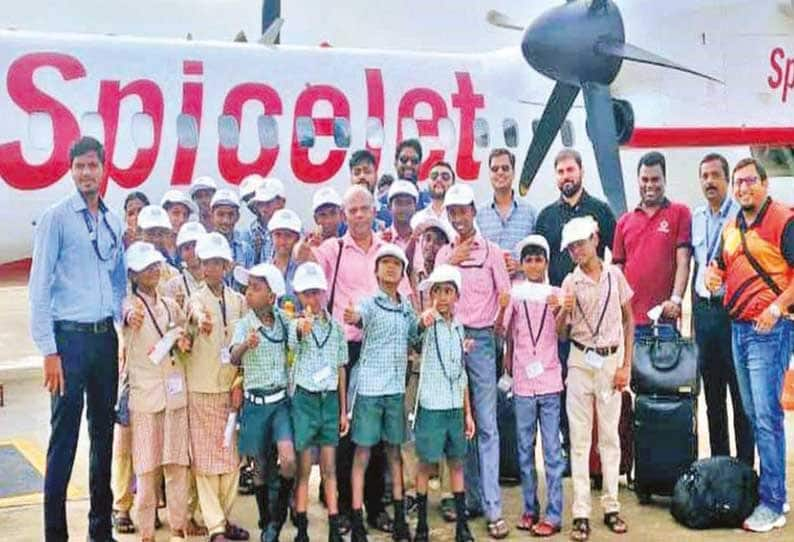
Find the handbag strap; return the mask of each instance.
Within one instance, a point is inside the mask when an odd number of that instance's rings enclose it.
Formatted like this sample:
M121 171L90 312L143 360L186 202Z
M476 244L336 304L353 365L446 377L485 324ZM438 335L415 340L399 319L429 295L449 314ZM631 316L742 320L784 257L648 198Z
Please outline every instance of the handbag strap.
M756 272L775 294L779 297L782 293L782 289L762 267L749 250L744 231L740 226L739 228L740 238L745 256L750 264Z
M335 292L338 274L339 269L342 255L343 247L343 240L339 238L338 243L339 249L336 261L331 289L331 291L327 308L329 314L333 314L333 308L335 296Z

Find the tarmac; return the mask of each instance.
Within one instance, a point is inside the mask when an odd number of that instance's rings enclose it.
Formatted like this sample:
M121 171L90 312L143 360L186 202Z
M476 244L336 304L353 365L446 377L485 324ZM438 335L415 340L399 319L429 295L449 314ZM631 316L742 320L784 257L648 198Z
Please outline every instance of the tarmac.
M41 359L31 341L28 329L28 305L25 275L11 276L0 281L0 383L4 385L5 406L0 407L0 531L3 540L34 542L43 540L43 512L41 487L49 428L49 399L42 386L40 363ZM794 541L794 527L790 524L769 534L750 534L737 529L690 530L676 523L668 511L669 499L655 497L650 505L640 506L634 493L622 481L620 493L622 515L630 527L626 535L611 534L602 523L597 492L593 491L592 540L618 540L622 542L669 542L761 540ZM84 422L69 493L68 515L71 540L84 540L87 534L88 494L88 438ZM520 488L503 486L504 516L512 530L507 540L521 540L530 536L513 528L523 509ZM316 541L327 538L325 511L317 501L318 474L315 469L310 490L311 502L309 512L311 538ZM253 497L239 496L232 515L237 523L250 530L252 540L258 539L257 516ZM439 495L437 491L430 494L431 541L454 541L454 526L444 523L437 511ZM571 524L570 510L572 490L570 478L564 481L565 510L562 532L549 540L567 540ZM707 456L709 450L705 406L701 393L698 419L700 456ZM794 495L794 442L789 436L787 449L788 493ZM483 519L471 522L473 533L478 540L488 540ZM786 434L794 436L794 410L786 413ZM289 523L282 532L281 541L292 540L296 531ZM170 540L167 526L156 533L158 542ZM389 536L370 532L371 542L391 540ZM120 535L115 538L120 542L139 540L138 535ZM541 470L539 497L544 500L543 474ZM14 461L3 460L5 451L14 456ZM190 541L201 541L202 537L193 537ZM166 514L161 510L161 519L166 520ZM413 530L416 518L410 518ZM542 459L537 462L542 470Z

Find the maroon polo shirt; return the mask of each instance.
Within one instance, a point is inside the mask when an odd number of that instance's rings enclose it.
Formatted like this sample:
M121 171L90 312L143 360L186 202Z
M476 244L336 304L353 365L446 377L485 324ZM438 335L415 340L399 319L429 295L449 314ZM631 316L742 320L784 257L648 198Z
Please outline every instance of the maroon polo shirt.
M617 223L613 245L613 263L623 265L625 276L634 293L631 301L635 323L639 325L652 324L647 314L650 309L669 299L673 291L676 268L676 252L678 248L691 246L691 211L684 205L665 199L660 209L650 217L640 206L622 216Z

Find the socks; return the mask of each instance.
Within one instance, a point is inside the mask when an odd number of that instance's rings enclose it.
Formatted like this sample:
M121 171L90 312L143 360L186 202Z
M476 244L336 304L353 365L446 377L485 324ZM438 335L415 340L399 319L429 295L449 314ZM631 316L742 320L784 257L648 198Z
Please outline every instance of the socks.
M253 489L259 515L259 528L263 530L269 521L268 498L268 488L265 484L260 486L254 486Z
M394 525L401 525L406 523L404 503L404 500L393 499L394 519Z
M427 494L417 493L416 498L418 509L418 515L417 532L422 531L428 531L427 516Z
M467 510L465 502L465 492L457 492L453 494L455 504L455 508L457 517L456 522L459 525L463 525L467 524Z

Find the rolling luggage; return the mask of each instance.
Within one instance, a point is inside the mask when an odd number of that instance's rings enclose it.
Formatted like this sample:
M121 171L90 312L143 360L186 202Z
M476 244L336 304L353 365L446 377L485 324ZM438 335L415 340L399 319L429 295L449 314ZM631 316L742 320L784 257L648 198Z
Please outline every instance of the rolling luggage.
M652 495L672 495L675 484L679 478L697 458L697 398L689 396L638 395L635 402L634 427L635 491L641 504L648 504Z
M619 431L621 455L619 473L626 476L628 485L632 486L632 475L634 462L633 435L634 430L633 426L634 410L632 403L632 396L628 390L623 390L621 397L621 410L619 424ZM589 464L590 476L593 488L598 490L602 489L602 473L600 457L598 446L598 437L597 422L594 413L594 419Z
M632 366L631 387L635 394L680 395L688 395L697 396L699 388L698 353L694 339L681 337L676 331L675 337L662 337L644 338L635 342L633 361Z

